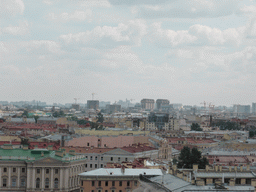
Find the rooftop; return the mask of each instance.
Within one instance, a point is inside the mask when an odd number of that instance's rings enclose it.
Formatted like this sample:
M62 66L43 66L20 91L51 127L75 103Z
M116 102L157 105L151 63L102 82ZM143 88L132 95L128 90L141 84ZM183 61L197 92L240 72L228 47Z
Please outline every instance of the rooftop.
M160 169L124 169L124 172L122 172L121 168L100 168L102 169L98 169L86 172L79 174L81 176L115 176L139 176L140 174L145 175L151 175L149 176L156 175L163 175L162 170Z

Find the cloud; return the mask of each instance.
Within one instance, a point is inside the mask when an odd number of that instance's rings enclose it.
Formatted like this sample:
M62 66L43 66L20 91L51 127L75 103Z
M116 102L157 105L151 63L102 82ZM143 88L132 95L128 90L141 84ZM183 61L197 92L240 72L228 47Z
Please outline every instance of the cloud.
M20 22L18 26L14 26L10 25L7 27L2 28L2 34L7 34L16 36L20 35L24 35L28 33L29 31L29 25L27 21L22 21L24 22Z
M18 15L22 15L24 11L25 7L23 1L21 0L1 0L0 3L0 18L5 19Z
M81 21L90 20L90 19L92 15L92 11L89 9L85 10L87 11L79 11L77 10L72 13L69 13L65 12L58 15L54 13L49 13L48 15L48 19L53 20L60 22L78 21Z
M243 7L238 10L237 9L237 14L251 14L255 15L256 13L256 6L254 5L247 5L249 6L245 5Z
M169 2L169 1L163 4L158 4L158 5L157 9L147 6L139 6L137 12L137 16L143 18L151 19L158 18L211 18L218 17L227 16L232 14L237 10L239 1L235 0L226 0L222 1L216 0L191 0L189 1L185 0L182 0L178 1L173 1Z
M212 28L208 26L198 24L190 26L188 30L182 30L176 31L168 29L163 29L160 23L155 23L151 26L151 30L148 35L150 41L156 45L160 47L167 47L188 46L186 45L193 46L204 46L208 45L217 46L238 46L242 44L244 39L244 27L236 28L230 28L225 30L221 30L217 28Z
M114 47L120 45L135 45L139 46L141 43L141 38L147 33L146 29L147 29L146 23L142 20L130 20L132 21L128 21L126 24L120 23L117 27L105 26L102 27L98 26L93 29L94 30L82 32L74 34L61 35L60 38L62 40L67 44L78 44L83 45L89 47L95 47L93 46L106 48L109 47Z
M165 3L168 2L172 2L177 0L109 0L110 3L114 5L129 5L129 6L133 5L148 4L152 5Z

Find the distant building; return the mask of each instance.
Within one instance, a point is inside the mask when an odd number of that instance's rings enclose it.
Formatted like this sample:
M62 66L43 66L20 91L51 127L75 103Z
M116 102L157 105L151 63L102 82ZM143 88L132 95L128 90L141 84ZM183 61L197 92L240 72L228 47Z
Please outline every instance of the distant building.
M162 106L169 106L169 102L170 104L169 100L165 99L157 99L156 101L157 109L160 110L162 109Z
M243 114L250 114L250 107L252 106L248 105L234 105L233 108L234 113Z
M87 100L87 107L88 109L92 109L96 110L99 109L99 100Z
M252 103L252 112L255 116L256 112L256 103Z
M121 105L115 104L111 105L106 105L106 112L109 113L114 113L122 111L121 110Z
M78 104L72 104L72 108L76 110L77 111L81 110L80 109L80 105Z
M149 110L153 110L154 108L154 103L155 103L154 99L142 99L141 101L141 105L142 109Z

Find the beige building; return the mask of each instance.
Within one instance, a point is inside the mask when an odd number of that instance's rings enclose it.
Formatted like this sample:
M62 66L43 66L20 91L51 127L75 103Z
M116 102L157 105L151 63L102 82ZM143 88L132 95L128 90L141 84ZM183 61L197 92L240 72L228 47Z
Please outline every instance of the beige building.
M149 110L153 110L154 108L154 103L155 103L154 99L142 99L141 101L141 105L142 109Z

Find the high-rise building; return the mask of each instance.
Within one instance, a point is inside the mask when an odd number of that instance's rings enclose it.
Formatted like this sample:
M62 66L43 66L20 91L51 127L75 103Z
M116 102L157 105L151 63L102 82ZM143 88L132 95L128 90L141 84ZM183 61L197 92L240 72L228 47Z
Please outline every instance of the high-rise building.
M256 112L256 103L252 103L252 112L255 116Z
M154 99L142 99L141 101L141 105L142 109L149 110L153 110L154 108L154 103L155 103Z
M87 107L88 109L92 109L97 110L99 107L99 100L87 100Z
M111 105L106 105L106 111L107 113L111 113L120 112L121 110L121 105L115 104Z
M168 106L170 102L168 101L170 100L164 99L157 99L156 101L157 109L160 110L161 110L162 106Z
M250 112L250 107L252 106L248 105L241 105L237 104L239 105L235 105L233 106L233 110L235 113L242 114L249 114Z

